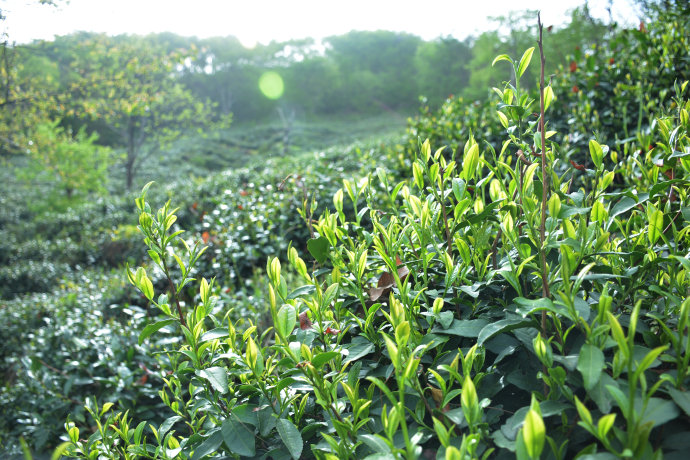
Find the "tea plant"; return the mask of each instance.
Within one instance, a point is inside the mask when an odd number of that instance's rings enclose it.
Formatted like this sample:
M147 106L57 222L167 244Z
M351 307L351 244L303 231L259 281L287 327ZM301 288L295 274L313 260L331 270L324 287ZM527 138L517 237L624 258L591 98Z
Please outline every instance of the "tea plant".
M86 439L75 422L67 422L71 455L81 458L197 458L229 456L255 458L573 458L656 458L684 453L690 407L688 394L689 224L687 187L690 165L684 160L690 149L687 83L676 85L675 112L656 119L653 153L623 159L635 178L633 186L615 189L617 170L608 169L609 148L592 138L587 144L591 168L566 159L547 117L554 103L554 92L541 74L538 98L524 91L519 82L537 49L531 47L518 61L502 54L493 64L510 63L513 79L497 92L496 118L506 133L499 150L469 134L461 151L433 150L430 141L421 142L408 178L399 181L383 167L357 181L346 180L333 197L333 206L314 218L306 200L302 214L311 235L304 259L296 247L287 248L287 265L275 256L267 261L268 299L272 327L261 331L254 323L236 321L220 304L214 281L193 279L205 249L182 237L170 201L154 212L146 200L147 185L138 199L139 225L157 272L166 282L157 289L145 267L127 270L128 278L163 315L140 332L139 343L156 336L168 337L167 348L158 354L166 373L160 395L171 416L160 425L133 422L129 414L92 400L87 407L98 429ZM194 285L194 299L180 297L184 288ZM540 23L539 58L544 69Z

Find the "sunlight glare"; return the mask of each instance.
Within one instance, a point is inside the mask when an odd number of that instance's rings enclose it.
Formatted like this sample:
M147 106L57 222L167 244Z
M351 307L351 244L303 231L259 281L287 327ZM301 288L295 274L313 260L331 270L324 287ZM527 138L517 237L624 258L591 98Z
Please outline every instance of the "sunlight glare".
M284 90L284 85L282 77L277 73L273 71L268 71L261 75L259 79L259 87L262 93L269 99L275 100L280 98L283 94Z

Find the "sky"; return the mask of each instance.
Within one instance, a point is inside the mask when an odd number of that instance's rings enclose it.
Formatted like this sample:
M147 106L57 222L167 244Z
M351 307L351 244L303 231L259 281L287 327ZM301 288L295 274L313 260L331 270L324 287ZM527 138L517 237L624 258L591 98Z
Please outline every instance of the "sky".
M37 39L51 40L56 35L64 35L78 31L104 32L112 35L125 33L142 35L160 32L172 32L184 36L208 37L233 35L246 45L310 37L315 39L347 33L352 30L387 30L412 33L426 40L448 35L462 39L489 29L492 23L486 17L504 15L511 10L540 9L544 25L559 25L568 19L567 11L581 4L585 0L414 0L166 0L58 0L59 7L39 5L37 0L0 0L0 7L6 19L3 25L12 42L25 43ZM627 0L613 0L614 19L634 21L634 15ZM607 18L606 6L609 0L588 0L593 16Z

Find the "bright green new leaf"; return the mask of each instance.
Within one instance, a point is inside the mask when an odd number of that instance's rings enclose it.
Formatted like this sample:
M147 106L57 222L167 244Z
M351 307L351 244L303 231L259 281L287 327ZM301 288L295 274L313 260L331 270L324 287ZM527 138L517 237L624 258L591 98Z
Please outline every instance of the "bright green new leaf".
M209 285L206 279L204 278L203 277L200 283L200 297L203 304L207 304L209 299L210 289Z
M424 160L428 162L431 156L431 151L430 142L428 138L427 138L424 142L421 149L421 153Z
M535 410L531 409L527 412L522 430L522 434L526 449L531 458L539 458L544 446L545 440L545 426L541 416L535 411Z
M334 358L340 354L334 351L330 351L328 352L323 352L316 355L312 358L311 363L316 369L320 369L326 363Z
M555 97L554 94L552 87L550 85L545 88L544 93L544 108L545 112L548 109Z
M649 218L648 233L648 240L651 245L654 245L663 233L663 211L656 209L651 214Z
M580 417L584 423L588 425L592 425L592 419L590 411L584 405L576 395L575 398L575 403L577 411Z
M535 47L530 47L532 48L527 49L523 55L518 66L517 77L518 79L523 75L530 63Z
M589 149L592 160L598 170L601 167L603 159L603 151L601 145L595 140L593 139L589 141Z
M612 427L615 421L616 415L615 413L611 413L603 416L599 419L597 426L597 432L601 438L605 438Z
M498 56L493 60L492 64L492 68L497 62L503 61L507 61L511 63L512 64L513 62L511 58L506 54L503 54Z
M503 112L499 111L496 112L503 127L507 129L509 126L509 121L507 117Z
M596 201L592 207L591 214L591 220L595 222L604 222L608 217L608 213L601 201Z
M479 160L479 146L477 143L473 143L469 149L469 151L464 155L463 162L463 176L466 181L469 181L473 179L476 173Z
M286 339L290 336L296 324L297 316L295 307L289 304L283 304L276 315L276 325L275 323L276 330L281 338Z
M408 321L403 321L399 324L398 324L395 330L395 336L396 342L399 347L406 347L410 334L410 325Z
M393 340L389 336L384 333L383 335L389 355L393 364L396 368L400 368L398 349Z

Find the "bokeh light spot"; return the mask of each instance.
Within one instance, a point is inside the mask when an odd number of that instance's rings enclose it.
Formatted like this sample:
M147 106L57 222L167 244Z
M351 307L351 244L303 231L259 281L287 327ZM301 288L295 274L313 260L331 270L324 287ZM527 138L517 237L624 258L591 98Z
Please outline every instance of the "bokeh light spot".
M259 89L266 97L273 100L278 99L283 95L284 89L284 85L282 77L277 73L273 71L263 73L259 79Z

